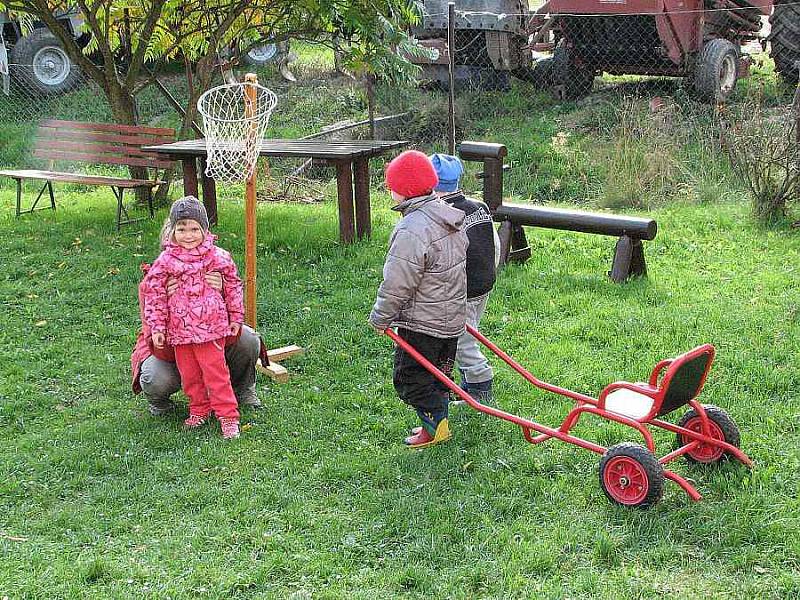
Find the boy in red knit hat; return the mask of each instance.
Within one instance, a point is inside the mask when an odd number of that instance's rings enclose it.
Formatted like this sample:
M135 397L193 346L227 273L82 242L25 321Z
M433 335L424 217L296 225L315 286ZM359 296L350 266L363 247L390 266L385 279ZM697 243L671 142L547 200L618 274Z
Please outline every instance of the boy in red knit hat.
M468 241L463 229L464 213L439 199L434 192L438 179L432 164L426 155L417 151L405 151L386 166L385 178L397 211L403 215L391 235L381 284L369 320L371 326L380 333L391 327L398 327L396 332L449 377L452 370L459 336L465 331L466 309L466 253ZM395 352L393 382L399 397L415 409L423 426L414 428L404 442L412 448L420 448L446 441L452 437L447 419L449 393L447 388L398 346Z

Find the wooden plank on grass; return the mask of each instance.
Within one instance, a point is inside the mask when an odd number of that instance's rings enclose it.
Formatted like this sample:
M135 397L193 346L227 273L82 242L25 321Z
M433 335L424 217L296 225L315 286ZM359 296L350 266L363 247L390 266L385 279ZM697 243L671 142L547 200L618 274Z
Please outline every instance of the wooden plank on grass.
M290 345L270 350L268 350L268 356L271 361L279 362L287 358L304 353L305 349L296 345Z
M256 369L265 374L274 380L279 383L284 383L288 382L289 376L288 370L280 364L271 361L270 366L264 367L259 360L256 364Z

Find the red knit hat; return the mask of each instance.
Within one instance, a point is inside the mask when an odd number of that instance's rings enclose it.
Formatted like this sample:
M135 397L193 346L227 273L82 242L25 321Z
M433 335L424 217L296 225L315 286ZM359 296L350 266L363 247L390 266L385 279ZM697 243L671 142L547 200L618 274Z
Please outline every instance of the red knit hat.
M438 183L438 178L432 163L424 153L412 149L401 153L385 167L385 179L387 187L391 190L407 198L415 197L430 194Z

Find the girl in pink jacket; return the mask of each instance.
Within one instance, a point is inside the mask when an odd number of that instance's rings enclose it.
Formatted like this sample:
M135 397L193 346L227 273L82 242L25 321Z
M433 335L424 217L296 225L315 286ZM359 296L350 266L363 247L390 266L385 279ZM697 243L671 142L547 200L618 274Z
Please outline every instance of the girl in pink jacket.
M223 438L228 439L239 437L239 413L224 355L225 337L239 335L244 314L242 284L230 254L214 245L215 236L208 232L209 223L205 208L195 197L188 196L175 201L161 235L163 251L151 267L144 280L144 318L152 333L152 343L157 350L169 345L174 347L176 364L180 373L184 393L189 397L189 416L184 423L187 428L194 429L204 424L212 411L220 422ZM207 284L203 275L211 270L223 274L222 294ZM167 284L171 279L177 281L179 287L171 294L167 294Z

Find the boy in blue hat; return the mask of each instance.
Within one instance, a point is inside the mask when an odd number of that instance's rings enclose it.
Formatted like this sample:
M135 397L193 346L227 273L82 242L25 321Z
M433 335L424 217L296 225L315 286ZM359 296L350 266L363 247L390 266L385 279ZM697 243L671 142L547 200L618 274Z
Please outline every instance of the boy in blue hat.
M464 226L469 241L466 263L467 285L467 323L477 329L485 310L489 294L495 284L500 247L499 238L493 224L491 212L486 204L478 200L467 198L459 189L460 179L465 169L459 158L444 154L434 154L430 157L439 181L434 190L442 200L465 213ZM462 378L461 387L482 404L491 403L493 399L492 392L493 372L476 339L465 331L458 339L456 359Z

